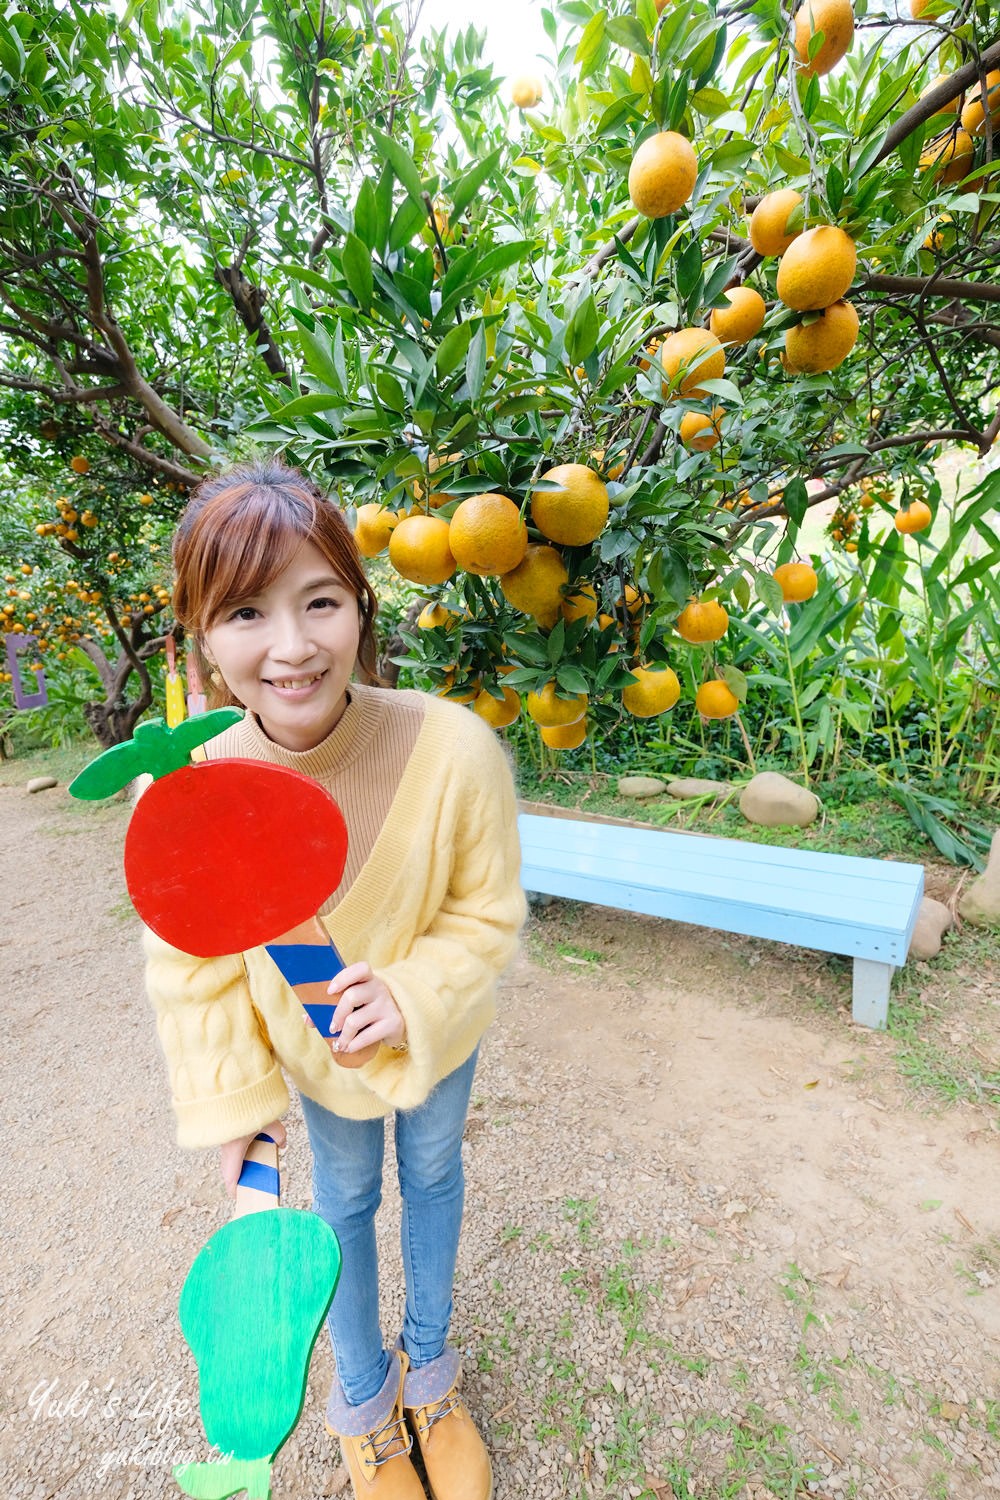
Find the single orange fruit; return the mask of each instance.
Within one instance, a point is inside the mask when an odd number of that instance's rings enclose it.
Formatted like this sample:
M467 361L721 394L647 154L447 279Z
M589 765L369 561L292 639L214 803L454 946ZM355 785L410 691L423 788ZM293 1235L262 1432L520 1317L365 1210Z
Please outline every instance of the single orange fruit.
M551 629L559 617L563 604L563 588L569 581L569 575L561 556L555 548L541 544L530 544L520 565L510 572L501 576L500 585L503 595L514 608L534 617L542 629Z
M581 694L566 696L557 696L557 686L555 681L549 681L540 692L528 694L526 704L528 714L538 724L543 727L552 727L574 723L586 713L588 701L587 694Z
M368 502L357 508L354 536L359 551L367 558L374 558L384 551L388 545L392 532L400 519L397 514L375 502Z
M554 749L576 749L586 740L586 718L582 717L573 723L567 725L549 726L540 726L540 735L544 745Z
M663 385L664 398L678 394L684 397L697 398L709 394L699 384L701 380L722 378L725 370L725 355L719 340L711 331L702 328L690 327L673 332L664 342L659 352L661 365L667 377ZM679 385L671 389L679 375Z
M856 247L850 237L837 226L827 224L818 226L797 236L782 256L778 267L776 287L779 298L788 306L798 311L822 310L843 298L854 278L857 260Z
M527 527L521 518L518 506L506 494L486 493L463 500L451 517L449 544L457 565L465 571L480 576L497 576L511 571L523 561L528 545Z
M902 508L897 512L894 523L897 530L905 534L912 534L925 530L931 526L933 517L929 506L923 500L912 500L907 508Z
M595 540L606 524L610 508L607 488L598 475L584 465L572 463L555 466L540 477L545 481L560 486L558 490L534 491L531 501L531 515L536 528L549 540L567 546L585 546Z
M625 687L622 696L623 706L632 716L640 718L654 717L671 709L680 698L680 684L675 672L670 667L650 667L637 666L629 668L638 681Z
M655 219L671 214L687 202L694 188L698 171L697 157L691 144L685 137L673 131L662 131L646 139L638 148L631 163L628 178L629 195L636 210L648 218Z
M89 472L90 466L88 459L82 455L74 455L70 461L70 466L73 471L80 475L84 475Z
M790 373L817 373L831 371L841 364L853 348L859 334L859 319L853 304L841 299L827 307L817 319L807 325L799 324L787 330L784 344Z
M393 530L389 542L389 560L403 578L425 586L432 586L443 583L454 574L456 564L449 545L449 523L438 516L413 515L401 520Z
M808 564L790 562L778 566L772 575L781 587L782 595L785 602L804 602L816 594L818 587L818 577L814 569Z
M745 344L759 332L765 320L767 310L765 300L755 289L745 286L739 286L724 292L729 306L713 309L710 314L709 326L712 333L723 343Z
M521 75L514 80L511 90L511 101L519 109L534 108L541 100L543 96L542 82L535 75Z
M806 75L812 74L825 75L846 55L852 43L854 34L854 15L850 0L804 0L795 15L794 47L800 63L800 71ZM822 39L814 56L810 59L810 45L813 37L821 33Z
M563 618L568 624L580 619L586 619L589 623L595 619L598 611L598 601L596 592L590 583L578 583L563 599L560 609Z
M486 688L480 691L473 702L473 710L495 729L505 728L516 721L520 713L520 698L513 689L501 685L502 701L493 696Z
M675 627L684 640L693 644L702 644L719 640L725 635L728 629L729 618L726 609L716 600L707 600L703 601L691 600L678 617Z
M718 678L701 684L696 695L696 709L705 719L725 719L737 713L739 709L739 701L726 683Z
M684 413L679 428L679 439L684 446L695 451L708 451L719 443L721 436L720 426L726 412L720 407L714 407L711 415L695 412Z
M749 226L749 237L756 252L764 257L782 254L802 230L787 231L787 222L791 214L802 202L802 195L793 189L786 188L776 190L764 196L753 211Z

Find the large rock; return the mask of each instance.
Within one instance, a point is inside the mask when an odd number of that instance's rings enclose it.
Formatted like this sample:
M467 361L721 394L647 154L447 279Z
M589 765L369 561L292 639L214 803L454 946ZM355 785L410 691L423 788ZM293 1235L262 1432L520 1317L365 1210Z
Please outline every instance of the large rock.
M933 898L925 896L922 900L911 939L907 957L926 960L936 956L940 951L944 934L954 926L952 914L947 905Z
M811 792L778 773L769 771L756 774L742 792L739 805L741 813L750 822L767 827L808 825L814 821L820 810L819 799Z
M1000 925L1000 828L993 835L986 870L970 884L959 901L958 910L963 918L974 925L987 926Z
M730 790L728 783L704 778L686 777L672 780L667 783L666 790L671 797L682 799L709 797L719 798Z
M27 792L32 793L58 786L57 778L47 775L31 778L26 784L26 788Z
M620 779L617 787L618 795L623 797L641 800L662 794L666 789L666 783L657 778L642 776L628 776Z

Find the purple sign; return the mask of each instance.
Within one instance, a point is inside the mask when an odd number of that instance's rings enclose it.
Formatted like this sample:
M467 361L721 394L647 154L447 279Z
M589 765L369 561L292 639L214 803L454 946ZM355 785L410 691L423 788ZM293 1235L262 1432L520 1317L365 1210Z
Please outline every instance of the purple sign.
M7 634L5 637L8 668L11 674L14 702L17 709L27 709L45 706L49 701L43 672L40 667L33 675L36 679L34 691L26 691L19 668L18 655L37 642L35 636L27 634Z

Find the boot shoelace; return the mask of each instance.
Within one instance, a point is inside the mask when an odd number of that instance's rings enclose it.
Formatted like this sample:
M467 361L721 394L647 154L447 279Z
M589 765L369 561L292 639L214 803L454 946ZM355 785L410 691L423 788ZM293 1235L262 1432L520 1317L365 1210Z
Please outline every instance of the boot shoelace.
M460 1407L460 1397L453 1391L434 1406L422 1408L426 1415L426 1420L423 1424L418 1421L416 1425L421 1436L425 1436L436 1423Z
M368 1440L372 1448L374 1466L378 1467L395 1457L408 1455L412 1447L412 1439L407 1431L402 1417L394 1412L385 1422L371 1433ZM404 1445L392 1452L388 1451L396 1442Z

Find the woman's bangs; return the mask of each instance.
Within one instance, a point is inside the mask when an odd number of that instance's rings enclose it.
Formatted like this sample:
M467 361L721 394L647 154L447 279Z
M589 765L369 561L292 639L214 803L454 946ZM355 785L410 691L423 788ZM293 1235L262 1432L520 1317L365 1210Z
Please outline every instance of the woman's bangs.
M315 521L314 507L306 496L284 494L276 501L276 497L255 489L242 496L227 497L231 513L215 531L214 544L206 550L204 571L207 622L212 623L228 605L254 598L269 587L285 568L301 545L311 537Z

